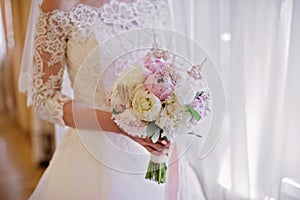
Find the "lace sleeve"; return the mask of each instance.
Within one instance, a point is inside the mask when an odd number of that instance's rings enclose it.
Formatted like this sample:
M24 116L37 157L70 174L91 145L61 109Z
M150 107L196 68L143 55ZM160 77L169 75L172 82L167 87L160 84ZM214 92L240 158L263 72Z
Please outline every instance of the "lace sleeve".
M65 53L67 36L68 24L70 24L67 17L64 13L56 12L45 13L41 12L37 21L35 37L34 38L35 45L34 43L35 50L33 60L33 81L32 83L33 87L32 104L36 112L42 119L61 125L65 125L63 118L63 105L71 99L63 94L61 92L61 88L65 63Z

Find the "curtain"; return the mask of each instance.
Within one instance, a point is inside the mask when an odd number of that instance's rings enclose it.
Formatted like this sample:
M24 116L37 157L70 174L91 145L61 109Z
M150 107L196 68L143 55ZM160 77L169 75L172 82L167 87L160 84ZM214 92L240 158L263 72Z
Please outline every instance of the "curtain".
M193 170L197 176L200 184L193 186L195 190L201 187L207 199L281 199L283 190L283 180L292 180L296 183L300 183L300 123L300 77L300 1L295 0L173 0L171 3L173 13L175 29L200 43L207 51L211 58L215 63L222 76L226 97L226 117L221 137L214 149L207 158L201 159L191 150L186 153ZM200 147L191 146L195 149Z

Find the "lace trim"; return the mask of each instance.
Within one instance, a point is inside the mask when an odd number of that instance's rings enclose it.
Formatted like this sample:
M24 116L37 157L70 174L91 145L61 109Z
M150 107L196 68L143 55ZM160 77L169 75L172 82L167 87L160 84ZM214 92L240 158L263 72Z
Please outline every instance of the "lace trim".
M92 36L96 37L98 41L102 41L115 34L135 28L152 27L167 27L167 24L170 24L168 9L168 3L164 0L134 0L128 3L122 2L119 0L111 0L105 3L100 7L95 7L85 4L80 3L76 5L69 11L55 10L45 13L49 15L56 15L62 18L63 21L71 23L72 29L70 37L73 37L76 41L86 42L86 40Z
M66 61L66 55L67 41L71 38L80 42L86 42L88 38L95 37L99 42L118 33L135 28L150 27L166 27L168 20L168 9L167 2L163 0L135 0L129 3L125 3L118 0L112 0L99 8L83 4L78 4L69 11L54 10L46 13L42 11L39 17L36 28L34 61L33 72L33 95L32 100L34 108L41 118L45 119L52 122L64 125L63 116L63 105L71 99L60 92L62 83L64 68Z
M71 99L61 93L60 94L64 70L65 61L66 33L70 30L68 24L70 24L67 18L62 17L59 15L53 15L42 13L39 17L36 28L35 43L35 47L33 67L33 90L32 103L36 112L41 118L54 123L65 125L63 118L63 105Z

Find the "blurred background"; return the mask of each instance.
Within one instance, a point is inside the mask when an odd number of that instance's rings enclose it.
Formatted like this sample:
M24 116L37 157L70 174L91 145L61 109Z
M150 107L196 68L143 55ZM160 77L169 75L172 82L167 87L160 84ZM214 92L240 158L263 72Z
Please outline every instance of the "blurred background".
M217 200L226 199L230 200L234 199L293 200L300 199L300 77L300 0L169 0L171 11L173 16L175 29L193 39L204 47L215 63L223 79L226 96L226 117L222 134L217 145L207 158L201 159L197 155L186 152L197 180L207 199ZM0 199L27 199L48 163L55 146L55 140L54 127L46 122L39 120L34 114L31 109L26 107L26 97L18 92L18 78L24 41L26 33L26 28L30 7L31 0L0 0L1 9L0 24Z
M0 0L1 7L0 22L0 200L10 200L27 199L32 192L40 177L52 154L53 148L51 137L54 137L52 125L37 119L31 109L26 107L26 97L18 92L18 78L21 60L22 50L26 33L27 19L29 15L31 2L30 0ZM39 139L34 135L41 132L42 136L39 142L33 142ZM40 148L38 151L36 148Z

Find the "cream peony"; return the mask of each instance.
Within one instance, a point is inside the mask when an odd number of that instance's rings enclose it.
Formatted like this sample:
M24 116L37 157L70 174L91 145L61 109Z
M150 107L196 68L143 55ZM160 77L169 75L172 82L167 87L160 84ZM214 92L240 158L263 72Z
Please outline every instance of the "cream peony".
M132 111L136 116L138 118L145 121L150 121L148 122L155 120L159 115L161 108L161 101L153 94L147 91L146 91L141 87L134 91L132 103Z

